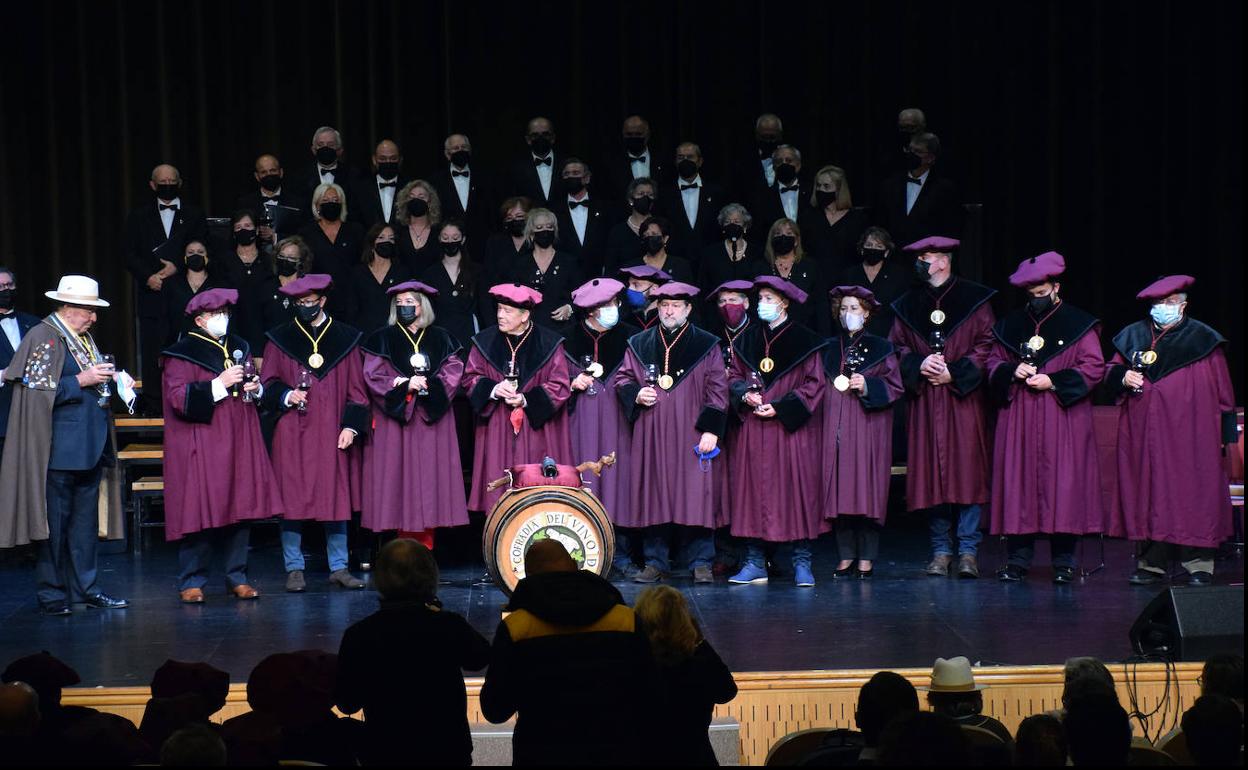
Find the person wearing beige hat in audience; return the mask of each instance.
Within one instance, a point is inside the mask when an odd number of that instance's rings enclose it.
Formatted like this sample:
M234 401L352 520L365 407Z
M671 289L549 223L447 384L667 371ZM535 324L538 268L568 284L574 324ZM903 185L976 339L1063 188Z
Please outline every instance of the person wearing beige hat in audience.
M970 726L986 730L998 736L1009 747L1013 741L1010 731L998 720L982 714L983 704L982 691L986 687L975 683L970 661L964 655L950 659L938 658L933 665L930 686L926 688L928 703L932 711L950 717L963 726Z

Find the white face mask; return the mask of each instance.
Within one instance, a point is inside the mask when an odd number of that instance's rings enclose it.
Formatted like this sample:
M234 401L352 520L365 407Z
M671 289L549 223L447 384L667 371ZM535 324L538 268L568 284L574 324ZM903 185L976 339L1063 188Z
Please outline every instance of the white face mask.
M601 307L597 312L596 316L598 321L604 328L609 329L613 328L618 323L619 317L619 306L612 304Z
M859 331L863 327L865 319L862 315L850 313L842 313L840 316L840 321L843 328L852 333Z
M780 314L780 304L778 303L760 301L757 306L757 313L760 320L769 323L779 318Z
M214 337L221 338L227 334L229 322L229 316L222 314L217 314L209 317L205 325L205 330Z

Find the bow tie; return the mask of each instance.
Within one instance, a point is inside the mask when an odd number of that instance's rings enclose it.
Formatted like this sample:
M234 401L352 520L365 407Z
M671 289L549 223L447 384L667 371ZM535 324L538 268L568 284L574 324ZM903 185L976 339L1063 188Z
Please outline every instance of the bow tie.
M378 188L384 188L388 187L393 188L397 187L397 180L388 182L384 181L378 181Z
M697 183L690 184L682 184L678 186L681 192L692 189L695 190L699 189L700 185Z
M575 200L568 200L567 204L570 211L578 207L584 207L588 208L589 204L589 199L579 201Z
M178 208L178 204L164 204L158 203L158 211L163 211L168 210L177 212Z
M553 166L552 158L548 156L549 157L543 158L534 158L534 165L537 166L545 165L548 166Z
M922 179L918 178L910 177L912 176L907 175L907 182L913 184L917 184L921 186L923 183Z
M645 155L637 157L630 157L630 163L634 164L647 162L647 157Z
M799 192L799 185L787 186L789 187L781 186L779 188L779 192L782 194L790 192Z
M464 177L466 178L470 176L470 170L459 171L451 170L451 177Z

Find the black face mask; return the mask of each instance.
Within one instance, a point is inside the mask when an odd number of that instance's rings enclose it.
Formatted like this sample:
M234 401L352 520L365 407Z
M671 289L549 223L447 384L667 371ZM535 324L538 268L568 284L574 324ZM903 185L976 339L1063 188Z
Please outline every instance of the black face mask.
M818 205L821 208L826 208L836 202L838 197L838 191L826 191L816 190L815 194Z
M574 195L582 191L585 187L584 179L581 177L567 177L562 179L562 183L565 191L569 194Z
M922 159L917 155L911 152L907 149L905 153L905 160L908 170L913 171L917 170L923 163Z
M643 238L643 245L646 253L652 256L656 255L664 249L664 239L662 235L652 235Z
M773 252L777 256L789 254L794 250L796 243L796 237L787 235L777 235L771 239L771 244Z
M735 223L729 223L723 227L722 232L725 239L735 241L740 239L744 234L744 229L742 225Z
M652 210L654 201L652 197L648 196L643 196L633 199L632 204L633 209L638 213L644 215L648 215Z
M276 260L276 270L279 276L287 277L292 276L297 274L299 267L299 262L280 258Z
M471 153L467 150L458 150L451 153L450 158L450 162L457 167L462 168L466 167L470 164L471 158Z
M505 229L508 234L513 237L520 237L524 234L525 222L524 218L505 221Z
M417 307L413 305L398 305L396 308L396 318L400 324L407 326L416 321Z
M680 177L686 179L692 179L698 174L698 168L696 162L688 158L677 161L676 168L677 172Z
M627 152L634 156L638 156L645 152L647 145L647 138L639 136L625 136L623 139L624 146Z
M9 310L13 308L15 291L12 289L4 289L0 291L0 309Z
M193 253L186 256L185 260L185 264L188 270L197 272L202 271L206 268L207 260L205 255Z
M342 204L339 202L325 202L320 204L319 209L320 215L322 219L332 222L336 221L340 218L342 211Z
M319 304L310 306L306 306L297 304L295 307L297 316L299 320L306 324L312 323L321 313L321 308Z
M259 181L260 186L266 191L271 193L276 191L280 188L282 181L281 175L273 174L268 174L261 177Z
M392 259L396 251L396 244L392 241L380 241L375 243L373 250L377 256L387 259Z
M887 249L871 249L863 248L862 253L863 261L868 265L873 266L883 261L887 254Z
M549 248L553 246L557 237L553 230L541 230L533 233L533 240L536 246L543 248Z
M394 161L386 161L377 164L377 175L385 180L393 179L397 177L399 172L399 163Z
M790 185L798 178L798 173L795 167L787 162L778 165L775 169L776 180L785 185Z
M256 242L256 230L251 228L244 228L233 232L233 239L235 244L242 246L248 246Z
M776 148L781 142L777 139L757 139L757 147L761 157L770 157Z
M337 160L338 157L336 148L324 146L317 149L315 153L316 159L320 165L325 166L333 165Z
M1040 297L1031 297L1028 301L1028 306L1031 313L1035 316L1039 316L1051 309L1054 303L1054 296L1051 294Z
M410 217L424 217L428 212L428 204L425 200L418 198L413 198L408 201L406 205L406 211Z
M161 200L170 201L179 197L179 185L176 183L164 183L156 185L155 194L157 198Z
M553 146L551 139L543 135L539 135L531 139L530 144L530 148L533 154L538 157L544 157L550 153Z
M451 241L449 242L442 242L441 245L442 251L445 256L453 257L459 254L462 248L462 241Z
M931 264L920 259L916 259L914 269L916 278L922 282L926 282L929 280L931 272Z

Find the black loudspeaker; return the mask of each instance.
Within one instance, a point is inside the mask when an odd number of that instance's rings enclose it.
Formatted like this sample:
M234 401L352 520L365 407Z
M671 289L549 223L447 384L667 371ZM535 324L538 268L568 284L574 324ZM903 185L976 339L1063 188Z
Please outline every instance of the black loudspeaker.
M1244 654L1244 592L1242 586L1208 586L1204 587L1171 587L1158 594L1144 609L1130 630L1131 645L1137 654L1164 656L1176 661L1202 661L1217 653Z

